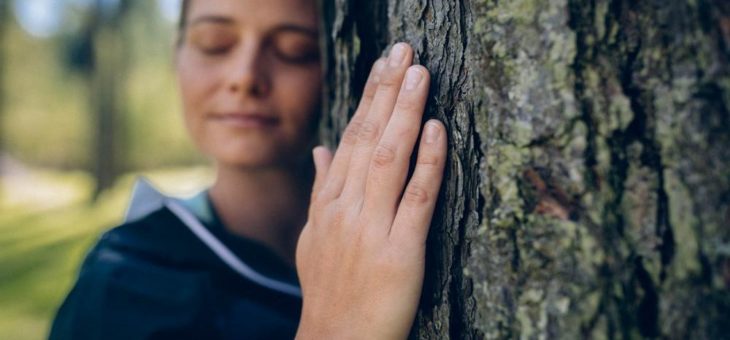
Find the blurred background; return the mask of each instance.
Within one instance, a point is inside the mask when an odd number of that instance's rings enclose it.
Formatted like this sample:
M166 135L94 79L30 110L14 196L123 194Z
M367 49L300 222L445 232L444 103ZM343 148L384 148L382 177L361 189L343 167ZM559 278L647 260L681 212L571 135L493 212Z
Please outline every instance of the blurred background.
M212 171L190 143L184 129L172 65L179 0L0 0L0 339L42 339L46 337L51 319L74 280L81 260L100 233L120 222L136 176L143 175L169 194L186 195L201 189L211 180Z

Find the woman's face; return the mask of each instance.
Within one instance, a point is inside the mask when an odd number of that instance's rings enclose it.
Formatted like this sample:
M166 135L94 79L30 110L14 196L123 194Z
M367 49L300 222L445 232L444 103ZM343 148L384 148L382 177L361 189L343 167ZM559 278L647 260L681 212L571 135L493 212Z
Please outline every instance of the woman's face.
M314 0L192 0L189 5L185 28L177 54L177 70L187 126L197 145L221 164L251 168L287 165L307 153L315 130L321 91L321 68L319 58L317 12Z

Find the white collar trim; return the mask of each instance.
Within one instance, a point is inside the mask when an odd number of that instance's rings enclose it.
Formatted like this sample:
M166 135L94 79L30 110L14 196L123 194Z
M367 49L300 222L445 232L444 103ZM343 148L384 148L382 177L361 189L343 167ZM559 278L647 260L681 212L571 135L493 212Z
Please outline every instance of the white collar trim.
M155 189L149 181L140 177L134 186L132 199L125 218L127 222L141 218L163 207L168 209L201 241L227 265L234 271L250 281L270 289L289 295L301 298L301 289L297 286L268 277L256 271L241 260L200 222L197 217L182 205L179 200L166 196Z

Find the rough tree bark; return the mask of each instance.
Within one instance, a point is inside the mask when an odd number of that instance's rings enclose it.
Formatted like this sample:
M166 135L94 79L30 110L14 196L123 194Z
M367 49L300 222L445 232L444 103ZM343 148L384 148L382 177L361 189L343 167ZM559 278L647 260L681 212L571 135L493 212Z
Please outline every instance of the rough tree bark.
M323 140L334 146L355 106L371 63L394 41L409 41L416 51L416 61L431 70L433 82L426 116L444 120L450 133L450 156L442 197L429 239L428 269L423 298L412 336L420 338L627 338L646 337L711 339L730 338L730 70L730 3L725 1L531 0L328 0L322 2L327 64L326 113L322 120Z

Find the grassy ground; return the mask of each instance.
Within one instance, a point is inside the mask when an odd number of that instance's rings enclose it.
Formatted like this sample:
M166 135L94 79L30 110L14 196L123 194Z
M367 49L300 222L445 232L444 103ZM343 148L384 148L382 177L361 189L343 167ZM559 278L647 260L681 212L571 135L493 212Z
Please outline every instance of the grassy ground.
M48 328L56 309L73 283L80 263L88 249L102 232L120 222L129 196L134 177L128 175L93 204L87 202L93 184L86 174L72 173L59 173L30 170L24 173L2 178L0 204L0 339L43 339L47 337ZM166 192L174 194L189 194L204 186L210 178L210 170L201 168L153 172L145 175Z

